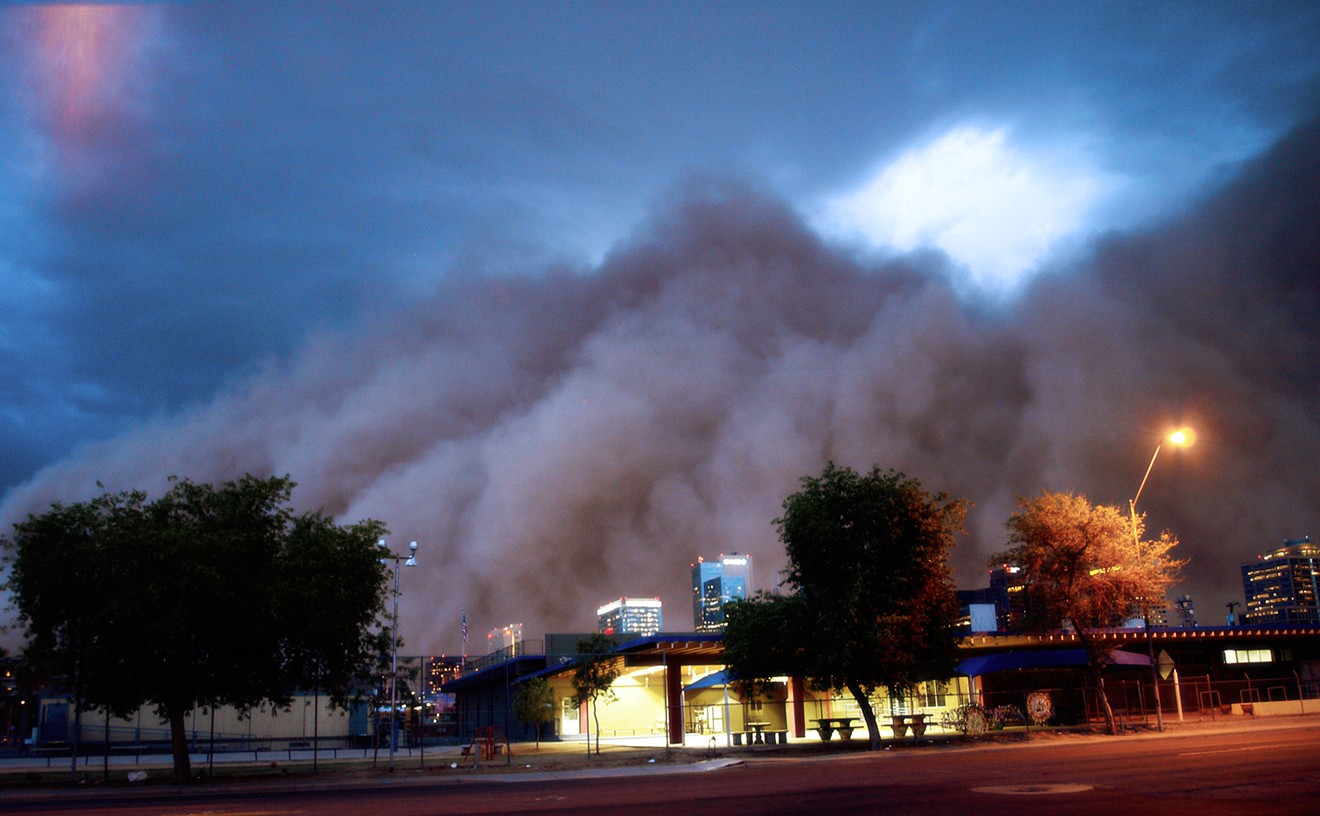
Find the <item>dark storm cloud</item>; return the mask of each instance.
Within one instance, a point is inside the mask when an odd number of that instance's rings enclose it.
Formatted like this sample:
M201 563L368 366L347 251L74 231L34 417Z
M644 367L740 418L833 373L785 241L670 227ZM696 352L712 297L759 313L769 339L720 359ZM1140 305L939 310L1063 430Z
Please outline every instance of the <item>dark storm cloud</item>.
M1320 185L1320 129L1314 121L1285 138L1264 160L1252 163L1224 193L1172 228L1109 246L1097 263L1105 286L1117 291L1133 291L1145 317L1135 329L1137 341L1154 351L1146 356L1144 388L1156 398L1155 405L1177 403L1215 430L1202 455L1190 451L1181 464L1192 473L1176 483L1191 491L1204 484L1224 501L1183 506L1176 519L1192 522L1193 509L1215 519L1213 523L1196 522L1205 539L1276 542L1310 532L1320 497L1313 462L1320 411L1320 330L1314 320L1320 300ZM1204 576L1210 566L1202 563L1196 571Z
M477 628L522 620L531 631L589 629L595 605L622 594L662 596L672 630L687 627L687 564L695 555L737 550L756 556L760 584L771 584L783 558L770 523L798 480L831 459L859 467L894 466L977 504L955 561L963 586L979 583L1017 495L1068 489L1119 506L1132 496L1161 433L1182 421L1197 426L1201 441L1189 452L1164 451L1141 501L1152 528L1175 531L1192 560L1186 584L1212 623L1219 603L1240 597L1236 565L1284 537L1308 532L1316 514L1320 425L1317 421L1316 232L1320 127L1302 128L1193 213L1144 233L1106 238L1085 261L1051 271L1008 310L970 307L944 282L937 259L914 259L882 266L859 263L821 243L780 201L737 185L693 185L591 274L456 282L373 331L320 337L289 360L183 417L164 419L51 468L8 498L5 519L92 491L94 481L159 490L169 472L216 480L248 471L294 474L299 505L385 519L400 540L421 540L421 568L408 574L410 643L453 649L462 609Z
M0 13L0 69L19 80L0 87L0 307L0 368L20 384L0 397L0 424L16 446L48 460L85 442L197 402L302 344L310 332L352 324L430 290L446 275L535 272L550 258L588 266L642 218L648 198L694 167L770 180L776 192L806 206L858 183L858 175L921 134L964 120L1011 121L1042 144L1078 129L1105 146L1099 159L1138 190L1125 211L1142 212L1202 181L1208 164L1241 158L1315 99L1314 7L1306 3L1261 5L1112 3L1089 5L876 4L820 11L812 4L631 5L347 4L10 7ZM15 455L0 463L0 488L16 484L33 460Z

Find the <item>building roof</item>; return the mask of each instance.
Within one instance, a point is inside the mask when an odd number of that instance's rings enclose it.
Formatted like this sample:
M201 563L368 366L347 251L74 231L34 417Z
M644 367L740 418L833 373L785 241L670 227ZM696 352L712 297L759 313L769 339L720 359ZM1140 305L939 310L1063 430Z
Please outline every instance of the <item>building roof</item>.
M956 665L956 673L969 676L976 676L1002 671L1042 668L1079 668L1088 665L1087 650L1078 648L1012 651L989 654L964 659ZM1116 649L1109 651L1108 666L1150 666L1150 658L1146 655Z
M980 658L1004 656L1007 668L1044 667L1049 661L1072 659L1059 656L1082 651L1080 639L1073 633L1058 632L1030 634L977 634L960 638L959 653L965 657L960 666L975 666L970 661ZM718 665L723 663L723 632L704 633L658 633L619 643L614 652L633 665ZM1160 627L1149 630L1152 640L1161 646L1179 642L1245 642L1277 638L1320 637L1320 625L1246 625L1227 627ZM552 661L545 655L520 655L446 682L441 690L448 692L475 687L496 678L503 682L506 669L515 678L551 675L572 668L573 655L559 655ZM1119 665L1149 665L1149 659L1143 655L1122 651L1123 647L1145 647L1147 634L1145 629L1113 629L1091 633L1101 644L1111 649ZM1054 666L1070 665L1056 662Z
M502 682L506 677L517 678L545 671L547 659L545 655L518 655L505 660L485 666L476 671L463 674L442 684L441 691L445 693L463 691L483 685L495 678Z

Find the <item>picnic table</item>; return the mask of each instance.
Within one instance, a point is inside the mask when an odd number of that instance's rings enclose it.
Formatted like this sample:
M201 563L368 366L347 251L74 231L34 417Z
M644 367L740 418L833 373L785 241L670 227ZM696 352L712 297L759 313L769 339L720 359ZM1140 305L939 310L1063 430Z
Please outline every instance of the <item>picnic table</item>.
M921 713L908 715L898 714L891 715L891 726L895 736L899 738L906 736L907 729L911 727L914 738L920 738L925 732L927 725L926 720L928 715Z
M751 743L758 744L764 744L764 739L763 732L771 723L756 721L750 721L745 724L754 733L751 737Z
M854 730L855 717L840 717L836 718L817 718L813 720L817 725L817 730L822 741L829 741L837 728L841 740L849 740Z

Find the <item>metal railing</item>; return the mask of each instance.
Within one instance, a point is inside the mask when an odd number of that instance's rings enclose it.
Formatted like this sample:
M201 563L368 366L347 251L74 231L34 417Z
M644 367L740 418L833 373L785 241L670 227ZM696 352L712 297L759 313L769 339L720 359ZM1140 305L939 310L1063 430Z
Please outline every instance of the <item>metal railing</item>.
M541 640L526 640L483 655L468 655L461 666L460 676L469 675L519 656L541 654L544 650Z

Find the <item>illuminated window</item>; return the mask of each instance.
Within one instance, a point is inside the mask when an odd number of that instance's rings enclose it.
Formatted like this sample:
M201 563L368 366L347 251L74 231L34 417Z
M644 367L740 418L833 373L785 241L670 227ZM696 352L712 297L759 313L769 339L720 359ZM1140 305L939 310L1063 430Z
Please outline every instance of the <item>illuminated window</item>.
M925 681L918 688L919 705L925 707L944 707L946 703L946 697L949 692L949 683L945 681Z
M1224 654L1224 662L1228 664L1251 663L1268 663L1273 662L1272 650L1267 649L1225 649Z

